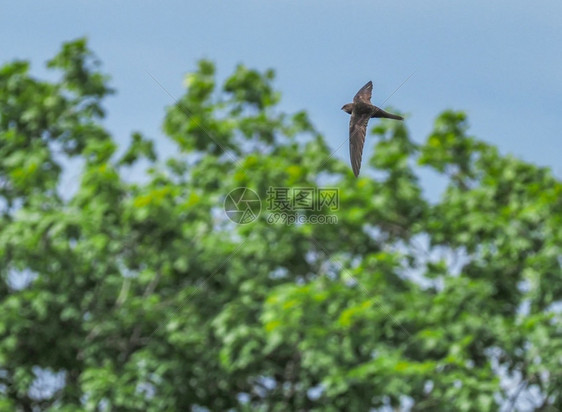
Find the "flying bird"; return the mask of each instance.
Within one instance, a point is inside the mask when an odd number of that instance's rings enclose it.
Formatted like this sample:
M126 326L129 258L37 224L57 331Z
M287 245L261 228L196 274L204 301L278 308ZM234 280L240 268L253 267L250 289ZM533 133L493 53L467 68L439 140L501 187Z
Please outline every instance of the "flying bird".
M351 163L353 171L356 177L359 175L366 132L367 125L370 118L386 118L398 120L403 120L403 117L389 113L370 103L373 85L371 80L357 92L352 103L345 104L341 109L347 113L351 114L349 130L350 152Z

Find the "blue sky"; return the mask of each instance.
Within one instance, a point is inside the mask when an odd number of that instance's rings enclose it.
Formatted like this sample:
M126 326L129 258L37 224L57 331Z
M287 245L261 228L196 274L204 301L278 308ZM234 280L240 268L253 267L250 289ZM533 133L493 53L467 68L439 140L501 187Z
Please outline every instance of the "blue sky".
M275 68L277 74L276 87L283 93L281 108L289 112L306 109L333 149L347 139L349 116L339 110L368 79L374 81L373 104L382 104L409 75L415 74L385 103L409 114L407 124L415 140L422 141L430 130L435 116L446 108L468 111L472 134L499 147L502 153L510 153L534 163L552 167L557 176L562 177L560 119L562 112L562 2L546 0L537 5L520 1L486 1L454 2L439 0L423 5L419 2L341 1L167 1L77 1L37 2L25 1L4 3L0 10L0 26L3 30L0 64L16 58L30 59L34 74L45 77L44 62L58 51L62 42L86 35L118 92L107 100L108 117L106 123L119 142L125 142L132 131L138 130L155 139L163 150L172 146L163 139L160 127L165 107L174 101L148 76L147 70L174 96L179 97L183 90L183 75L194 69L198 58L209 58L217 64L220 80L229 75L238 62L257 69ZM348 151L346 143L336 155L348 162ZM367 155L374 143L366 143Z

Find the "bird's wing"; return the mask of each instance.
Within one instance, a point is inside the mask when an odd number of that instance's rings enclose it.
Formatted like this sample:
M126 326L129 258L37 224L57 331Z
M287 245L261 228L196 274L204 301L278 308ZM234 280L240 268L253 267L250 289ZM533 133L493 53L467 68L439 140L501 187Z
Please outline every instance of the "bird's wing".
M370 117L369 114L357 114L353 111L350 121L350 157L353 171L356 177L359 175L361 165L362 155L366 133L367 125Z
M367 83L358 91L353 100L354 103L359 101L370 104L371 94L372 96L372 90L373 86L372 81L370 81Z

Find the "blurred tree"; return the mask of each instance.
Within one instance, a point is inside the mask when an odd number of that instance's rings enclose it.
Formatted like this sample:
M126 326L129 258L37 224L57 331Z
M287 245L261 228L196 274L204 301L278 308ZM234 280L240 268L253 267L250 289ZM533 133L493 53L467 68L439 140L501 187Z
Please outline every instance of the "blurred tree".
M102 99L112 92L84 38L70 43L47 65L62 72L59 82L42 81L30 76L28 62L13 62L0 67L0 409L25 411L170 410L365 410L388 407L425 411L491 411L506 408L562 410L562 340L560 310L562 291L562 184L547 170L498 153L493 147L468 135L465 114L448 111L438 117L433 131L423 145L414 144L404 124L383 121L373 129L377 142L369 169L357 180L347 165L335 159L304 111L291 115L278 111L273 71L261 73L240 65L222 86L216 84L214 64L204 60L187 78L187 92L166 114L163 131L177 143L178 153L162 161L156 157L151 141L136 132L122 156L103 125ZM253 223L237 226L222 211L224 198L233 188L248 187L265 199L269 187L321 188L326 183L339 189L338 224L269 224L267 210ZM439 202L426 200L416 173L420 167L431 168L449 181ZM83 171L76 193L60 185L62 169L68 158L82 159ZM142 159L148 164L146 183L124 181L124 171Z

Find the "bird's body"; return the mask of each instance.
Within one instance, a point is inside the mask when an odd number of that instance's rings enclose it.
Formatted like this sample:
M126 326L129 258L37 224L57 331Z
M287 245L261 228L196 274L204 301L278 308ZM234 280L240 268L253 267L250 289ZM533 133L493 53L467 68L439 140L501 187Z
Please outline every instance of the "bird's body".
M342 108L346 113L351 114L350 125L350 155L352 167L355 176L359 175L367 125L370 118L386 118L398 120L403 120L403 117L389 113L370 103L373 86L371 80L358 91L353 100L353 103L346 104Z

